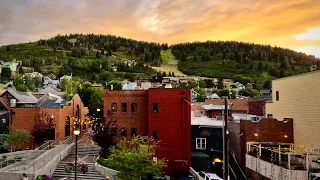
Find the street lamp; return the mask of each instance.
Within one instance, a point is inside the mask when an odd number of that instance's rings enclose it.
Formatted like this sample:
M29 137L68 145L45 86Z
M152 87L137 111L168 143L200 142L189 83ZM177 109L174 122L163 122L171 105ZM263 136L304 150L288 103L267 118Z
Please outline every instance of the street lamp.
M77 126L74 130L74 132L73 132L76 138L76 143L75 158L75 167L74 165L75 169L75 180L77 179L77 174L76 176L77 170L77 146L78 136L80 133L80 131Z
M100 112L100 108L97 108L97 112Z

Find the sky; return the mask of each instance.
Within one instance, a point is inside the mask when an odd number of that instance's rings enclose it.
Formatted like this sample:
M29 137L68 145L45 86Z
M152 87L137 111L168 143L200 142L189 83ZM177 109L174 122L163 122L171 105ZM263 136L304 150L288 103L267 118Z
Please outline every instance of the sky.
M272 45L291 49L320 57L320 0L138 0L32 0L0 0L0 45L29 42L50 38L59 34L80 33L110 34L140 40L172 44L184 42L215 40L232 40Z

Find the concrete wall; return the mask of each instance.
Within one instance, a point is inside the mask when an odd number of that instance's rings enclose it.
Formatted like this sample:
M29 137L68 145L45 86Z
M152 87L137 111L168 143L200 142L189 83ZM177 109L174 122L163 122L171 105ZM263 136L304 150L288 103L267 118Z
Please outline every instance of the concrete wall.
M273 180L308 180L308 172L306 171L292 170L286 169L281 167L262 160L249 155L246 155L246 167L251 170L260 174L263 176Z
M266 103L266 114L273 114L273 118L275 118L279 120L283 120L285 118L293 118L294 130L294 136L295 150L299 150L300 145L306 148L320 148L320 130L319 132L320 122L319 118L320 116L320 97L319 93L320 85L320 71L316 71L308 73L280 79L272 81L272 103ZM277 90L279 93L279 101L276 100L276 94Z
M99 172L102 175L106 177L107 175L109 178L109 180L120 180L117 176L117 175L119 172L115 170L105 167L100 165L96 162L94 165L95 170Z

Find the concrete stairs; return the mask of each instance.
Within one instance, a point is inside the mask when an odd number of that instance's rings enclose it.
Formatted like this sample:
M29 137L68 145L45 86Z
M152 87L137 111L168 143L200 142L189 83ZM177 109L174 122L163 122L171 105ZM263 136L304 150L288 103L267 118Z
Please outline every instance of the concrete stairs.
M87 164L88 166L88 171L86 174L80 173L82 172L77 172L77 179L80 180L106 180L106 177L104 177L98 172L94 169L94 165L92 164ZM64 163L60 163L58 167L55 171L53 175L53 180L57 180L69 177L72 179L74 179L74 171L70 171L72 172L68 175L65 171L64 168Z
M101 150L101 147L97 145L88 146L80 145L82 144L78 145L78 155L99 155L99 151ZM75 155L75 147L74 147L71 152L70 155Z

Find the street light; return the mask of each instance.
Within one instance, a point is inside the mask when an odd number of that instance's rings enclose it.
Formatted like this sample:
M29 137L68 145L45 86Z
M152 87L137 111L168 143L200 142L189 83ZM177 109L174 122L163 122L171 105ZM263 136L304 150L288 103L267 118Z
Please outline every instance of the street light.
M74 165L75 169L75 180L77 179L77 174L76 176L77 170L77 146L78 136L80 133L80 131L77 126L74 130L74 132L73 132L76 138L76 143L75 158L75 167Z
M97 112L100 112L100 108L97 108Z

